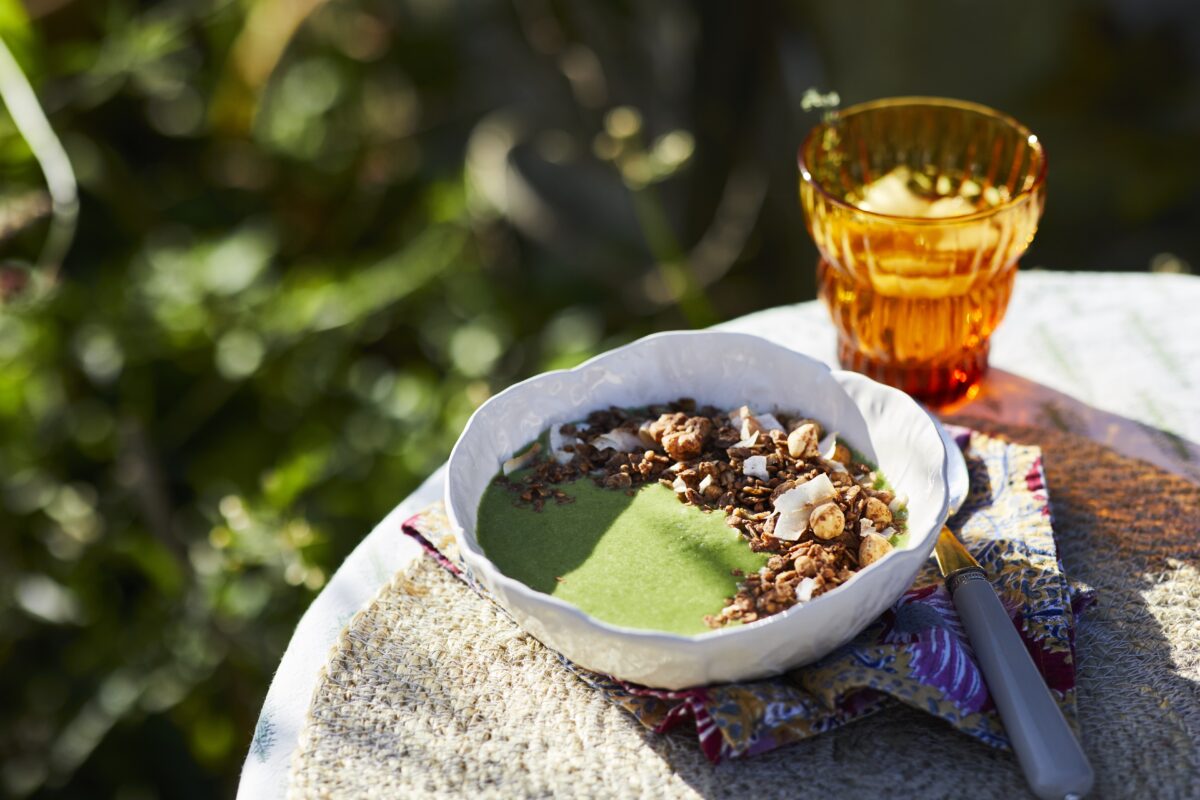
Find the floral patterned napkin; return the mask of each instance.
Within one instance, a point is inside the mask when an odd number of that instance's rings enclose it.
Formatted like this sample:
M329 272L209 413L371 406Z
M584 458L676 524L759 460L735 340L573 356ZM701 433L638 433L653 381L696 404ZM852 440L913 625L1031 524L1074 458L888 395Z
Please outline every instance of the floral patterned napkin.
M819 661L775 678L677 691L647 689L583 669L563 658L564 667L635 717L646 728L663 733L687 718L694 720L701 749L712 762L760 753L836 728L897 701L943 719L961 731L997 748L1009 745L974 656L933 560L929 561L910 590L854 640ZM1074 621L1092 597L1087 589L1069 584L1058 560L1039 448L1010 443L974 431L954 430L969 467L972 486L965 505L948 524L983 566L1067 718L1075 724L1075 691ZM407 520L403 528L449 571L463 578L453 538L439 506ZM471 585L486 598L487 590Z

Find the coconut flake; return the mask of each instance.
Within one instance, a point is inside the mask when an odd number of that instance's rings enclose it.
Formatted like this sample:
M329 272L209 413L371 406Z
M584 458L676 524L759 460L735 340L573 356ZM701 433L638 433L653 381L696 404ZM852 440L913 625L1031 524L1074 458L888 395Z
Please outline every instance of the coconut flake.
M798 540L808 527L810 514L816 506L836 496L836 490L828 476L822 473L807 481L798 484L791 489L777 497L774 503L774 509L779 515L772 535L777 538L792 541Z
M774 430L785 431L784 427L774 415L768 413L755 416L763 430L769 432Z
M891 513L895 515L901 511L906 507L908 499L906 495L902 494L897 494L888 506Z
M707 474L701 481L698 486L698 491L703 495L714 483L713 475Z
M578 437L573 435L568 437L562 433L562 429L563 425L559 424L550 427L549 438L550 446L553 456L558 463L563 464L570 463L575 453L564 450L565 446L569 445L573 445L578 442Z
M816 587L816 582L814 578L810 577L805 577L800 581L795 590L797 601L801 603L809 602Z
M769 413L756 414L750 410L749 406L743 406L729 414L729 418L733 427L740 428L746 420L752 420L764 433L774 430L787 431L774 415Z
M836 448L838 432L835 431L828 434L819 441L818 448L819 452L822 458L829 461L833 460Z
M732 447L743 448L750 448L756 445L759 436L759 432L755 431L750 436L739 441Z
M676 493L681 494L685 493L689 487L682 477L676 477L672 484L672 488Z
M776 538L788 541L797 541L800 537L809 523L806 516L799 514L784 514L780 513L771 534Z
M526 466L541 449L540 443L535 442L524 453L514 456L503 463L502 468L502 472L506 476Z
M635 433L622 429L615 429L593 439L591 443L597 450L610 449L620 452L632 452L644 450L644 446L639 436Z
M897 532L894 527L890 526L881 531L879 535L886 539L890 540Z
M821 460L821 464L831 471L833 472L848 473L847 467L839 462L823 458Z
M637 432L639 439L644 447L648 449L660 449L660 445L655 439L651 431L651 427L656 421L648 420L641 424Z
M878 532L875 527L873 521L868 518L864 517L860 519L860 536L864 537L870 534Z
M767 468L767 461L765 456L757 455L745 459L743 466L743 471L744 475L766 481L770 478Z
M775 510L784 513L798 509L804 506L814 506L836 496L836 489L827 475L820 473L811 479L797 484L776 498L774 505Z

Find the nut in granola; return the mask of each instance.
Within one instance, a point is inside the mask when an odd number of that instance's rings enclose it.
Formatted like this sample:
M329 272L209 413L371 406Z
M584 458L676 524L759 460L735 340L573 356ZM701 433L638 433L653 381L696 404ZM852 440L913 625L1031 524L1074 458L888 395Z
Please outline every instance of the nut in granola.
M805 423L792 431L787 438L787 444L789 455L793 458L799 459L804 458L814 458L819 454L818 447L819 442L817 426L810 423Z
M832 540L841 535L845 527L845 518L843 513L836 503L828 502L814 509L809 518L809 525L815 537L825 540Z
M894 549L890 542L878 533L867 533L861 540L859 547L859 561L860 567L865 567L881 559Z
M867 499L865 510L865 516L870 519L873 525L876 529L881 530L889 526L892 522L893 517L888 505L875 497L871 497Z

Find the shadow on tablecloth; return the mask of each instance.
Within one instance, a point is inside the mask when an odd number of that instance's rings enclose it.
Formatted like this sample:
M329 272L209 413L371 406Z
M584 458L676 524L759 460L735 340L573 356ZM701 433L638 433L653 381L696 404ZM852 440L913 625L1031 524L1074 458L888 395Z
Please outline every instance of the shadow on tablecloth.
M1006 371L992 368L977 397L950 409L949 413L968 418L982 419L997 424L1009 424L1076 434L1103 444L1124 455L1140 459L1189 478L1200 485L1200 445L1171 432L1088 405L1070 396ZM1161 401L1146 392L1146 417L1152 419L1163 415L1154 405Z

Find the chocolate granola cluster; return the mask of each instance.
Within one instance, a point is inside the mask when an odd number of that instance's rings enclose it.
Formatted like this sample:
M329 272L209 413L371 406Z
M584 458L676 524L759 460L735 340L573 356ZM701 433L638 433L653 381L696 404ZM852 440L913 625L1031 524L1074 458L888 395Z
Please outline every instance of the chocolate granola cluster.
M749 622L809 600L848 580L856 571L890 552L889 537L903 528L903 514L891 491L876 488L876 476L869 465L854 461L846 445L822 440L825 434L815 420L783 414L756 414L747 407L728 412L686 399L642 409L611 408L591 413L585 422L552 428L548 449L537 445L509 462L498 481L516 495L514 501L540 510L546 501L569 502L572 498L555 485L587 477L606 488L631 492L654 480L672 489L682 502L725 515L726 523L740 532L752 550L771 554L768 564L756 573L745 576L721 613L705 619L713 628L735 621Z

